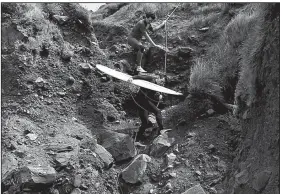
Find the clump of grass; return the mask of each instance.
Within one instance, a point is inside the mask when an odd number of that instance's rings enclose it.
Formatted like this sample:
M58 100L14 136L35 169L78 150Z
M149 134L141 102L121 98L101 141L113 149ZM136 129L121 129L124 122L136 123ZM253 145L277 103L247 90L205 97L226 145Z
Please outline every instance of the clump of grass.
M246 13L244 14L239 14L226 26L224 34L225 34L228 42L235 48L239 46L246 39L249 34L250 31L255 27L257 19L257 14L255 13Z
M223 3L209 3L209 4L202 6L198 6L198 8L196 9L192 9L191 12L192 13L195 15L203 15L205 16L211 13L213 13L220 12L222 9L224 5Z
M194 66L191 70L190 83L190 90L197 93L204 93L216 96L226 100L233 101L234 99L234 94L239 74L240 68L239 64L241 59L240 58L239 51L241 47L244 42L248 38L250 34L255 28L258 19L257 14L254 10L249 8L248 11L245 10L239 13L226 27L218 42L211 47L210 48L207 53L207 57L205 59L197 61Z
M256 85L256 81L257 76L256 69L258 66L257 64L261 63L261 48L263 48L264 40L264 34L262 33L263 25L265 25L264 20L263 5L262 8L258 10L258 15L257 13L258 21L258 25L254 26L254 30L250 34L247 40L242 44L242 48L239 53L241 59L240 64L240 72L239 74L240 78L236 87L235 96L235 102L241 110L251 106L254 101L257 94Z
M197 59L194 65L191 69L190 81L189 83L190 87L189 90L191 94L201 93L215 96L219 98L223 98L222 97L221 91L222 89L218 81L217 82L217 77L213 76L216 74L216 70L215 66L218 65L216 61L213 61L209 62L202 59Z
M203 27L208 26L211 24L212 24L218 19L218 15L215 13L211 14L210 14L206 16L202 15L197 15L193 17L189 23L189 27L199 28Z

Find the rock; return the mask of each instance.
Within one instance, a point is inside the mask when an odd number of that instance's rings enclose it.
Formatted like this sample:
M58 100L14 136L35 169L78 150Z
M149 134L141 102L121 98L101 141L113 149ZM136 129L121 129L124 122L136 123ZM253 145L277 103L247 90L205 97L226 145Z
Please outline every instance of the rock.
M69 18L68 16L52 15L54 16L52 16L54 20L55 20L61 25L65 23Z
M79 66L80 67L82 71L86 72L90 72L92 67L89 63L80 63Z
M174 172L170 173L169 172L170 177L174 178L178 175Z
M17 149L17 147L15 143L13 142L7 142L7 148L12 151Z
M100 111L103 115L104 121L108 121L113 122L117 120L118 120L122 119L120 118L120 114L118 110L109 102L106 100L102 100L98 105L98 111Z
M212 115L216 112L212 109L209 109L207 112L208 115Z
M43 78L39 77L35 80L35 83L38 83L36 84L41 83L46 83L46 82Z
M110 152L116 161L120 161L128 159L134 157L137 153L137 151L134 145L133 139L128 135L123 134L115 132L109 131L104 131L101 135L100 133L100 138L102 142L102 146L108 151Z
M61 54L62 59L66 61L70 61L74 54L74 53L71 49L71 45L69 43L65 43L62 49Z
M175 140L174 138L169 138L167 134L165 133L160 135L153 141L153 142L150 148L150 155L157 157L159 157L163 155L172 144Z
M171 183L169 181L165 186L166 189L172 189L173 188Z
M209 30L209 27L204 27L198 30L201 32L205 32Z
M114 124L118 124L122 123L118 120L114 122L116 123Z
M61 55L62 59L67 60L65 61L70 61L74 54L74 52L70 50L63 50Z
M102 82L107 82L108 80L109 79L105 76L101 77L101 79Z
M191 54L194 50L192 48L188 47L179 47L178 50L178 55L179 57L188 58L186 57L191 57Z
M214 145L212 144L210 144L208 148L208 149L212 151L212 152L216 150Z
M151 190L153 193L154 189L154 185L153 185L150 183L145 183L140 187L140 191L139 189L138 192L135 193L144 194L142 193L146 194L150 193Z
M193 187L182 193L183 194L206 194L202 187L200 186L202 185L197 185Z
M64 153L57 153L54 160L56 164L56 167L64 167L68 165L71 159L75 157L75 154L72 152L65 152L67 153L62 152Z
M200 176L202 173L199 171L195 171L195 175L196 174Z
M194 132L189 132L187 136L189 138L196 136L196 133Z
M100 185L100 183L95 183L95 188L98 188Z
M56 179L57 174L54 168L46 166L25 166L13 172L12 173L10 177L9 175L10 181L14 187L18 187L23 189L23 190L32 188L41 187L45 185L52 184ZM5 181L3 182L7 181L9 180L3 180Z
M30 133L25 136L27 137L31 140L33 141L37 139L38 136L36 134Z
M2 156L1 165L2 165L1 168L2 166L1 176L2 180L5 180L8 175L11 174L12 171L16 170L18 166L18 162L14 156L12 155L8 155L6 156Z
M77 122L79 120L77 118L73 117L72 116L72 121ZM76 138L80 140L84 138ZM77 135L77 137L82 137L78 135Z
M81 194L81 190L78 188L74 188L76 189L72 190L71 194Z
M114 45L110 47L109 50L109 51L114 52L118 51L119 49L117 45Z
M17 157L22 158L24 158L26 156L26 152L22 150L15 150L14 153Z
M253 182L252 181L252 186L256 191L260 192L264 189L268 182L272 173L271 171L266 170L264 171L263 171L255 175Z
M95 151L97 148L97 140L95 136L86 136L81 142L80 147L84 149L89 149L93 152L95 152Z
M47 82L42 78L40 77L38 77L35 81L36 86L40 88L43 88Z
M88 48L84 46L83 47L79 47L78 49L78 53L79 51L83 56L87 56L90 57L93 53L91 52L93 51ZM98 47L97 49L99 49Z
M75 175L74 181L73 185L75 186L73 187L80 187L82 182L82 178L81 174L76 174L78 175Z
M172 153L168 154L166 156L166 162L167 166L172 165L173 165L174 162L176 158L176 155Z
M58 192L60 191L56 189L52 189L50 192L52 193L50 194L61 194Z
M110 168L112 165L114 161L114 160L111 154L102 146L98 144L97 145L97 146L95 150L94 151L100 158L103 162L105 166L105 168Z
M140 180L143 176L146 170L147 166L147 162L150 162L151 160L151 159L148 155L144 154L139 154L129 165L129 166L124 169L121 173L122 179L129 183L130 183L134 184L140 181Z
M216 189L213 187L210 188L210 193L213 194L217 194L218 193Z
M46 145L46 147L44 149L47 151L52 151L56 153L64 152L68 152L74 150L73 146L69 144L49 144L51 145Z
M64 97L66 94L66 92L57 92L57 93L59 96Z
M75 78L71 76L70 76L67 81L68 83L72 85L75 81Z
M249 174L247 170L244 170L239 173L235 175L235 185L239 185L246 184L248 182L249 178L248 179Z

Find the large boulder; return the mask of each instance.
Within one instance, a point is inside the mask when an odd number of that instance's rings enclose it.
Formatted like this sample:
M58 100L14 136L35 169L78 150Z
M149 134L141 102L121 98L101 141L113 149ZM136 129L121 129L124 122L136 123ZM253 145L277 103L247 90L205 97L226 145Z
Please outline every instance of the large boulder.
M206 194L202 187L200 186L202 185L197 185L193 187L182 193L183 194Z
M13 155L8 155L6 156L2 156L2 161L1 159L2 167L1 174L2 180L5 180L8 175L14 170L17 169L18 165L18 161L16 159Z
M29 165L31 166L25 166L17 170L12 171L2 182L6 191L7 189L9 193L16 193L24 190L39 191L43 191L47 189L56 179L57 175L57 173L54 168L53 168L49 166L33 166Z
M126 182L134 184L140 181L146 170L147 166L147 162L150 162L151 160L151 159L148 155L144 154L139 154L129 165L129 166L124 169L121 173L122 178L126 181Z
M134 145L133 139L128 135L123 134L115 132L109 131L104 131L104 132L100 134L100 138L101 144L104 148L110 152L116 161L120 161L132 158L133 157L137 154L137 151Z
M153 142L150 148L150 155L157 157L159 157L163 155L167 150L168 148L172 146L172 145L175 140L174 138L169 138L167 134L166 133L162 133L164 134L159 135Z
M105 166L103 167L107 168L111 167L112 163L113 165L114 160L111 154L102 146L98 144L97 145L97 146L95 150L95 152L99 157L101 159Z

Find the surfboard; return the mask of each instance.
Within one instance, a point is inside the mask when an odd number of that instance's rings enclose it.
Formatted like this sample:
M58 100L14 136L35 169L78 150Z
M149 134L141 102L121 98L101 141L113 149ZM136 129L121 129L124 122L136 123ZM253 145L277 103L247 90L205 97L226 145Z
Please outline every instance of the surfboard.
M174 95L183 95L183 94L170 89L164 87L153 83L145 80L135 79L129 83L131 83L141 87L159 92ZM129 81L127 80L133 76L126 74L122 72L117 71L102 65L98 64L97 63L96 68L105 73L111 76L121 80L124 81Z

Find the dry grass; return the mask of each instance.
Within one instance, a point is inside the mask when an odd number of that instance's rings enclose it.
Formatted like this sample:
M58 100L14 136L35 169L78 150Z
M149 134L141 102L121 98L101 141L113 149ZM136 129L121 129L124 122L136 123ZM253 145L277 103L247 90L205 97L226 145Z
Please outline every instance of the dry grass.
M214 23L218 18L218 14L214 13L208 15L207 16L203 15L199 15L193 16L193 17L189 22L188 28L192 27L195 28L201 28L206 26L210 26L209 25Z

